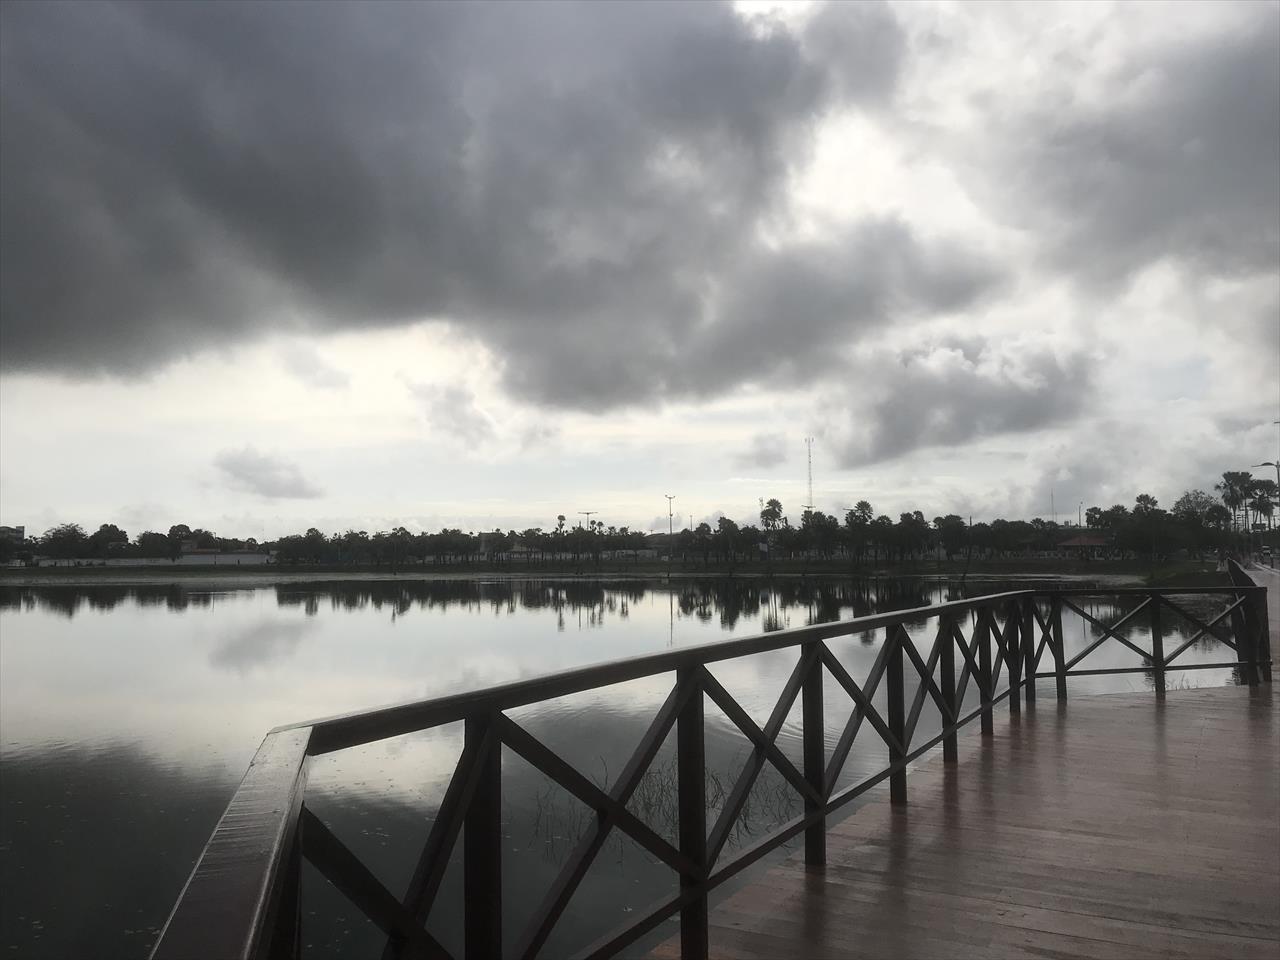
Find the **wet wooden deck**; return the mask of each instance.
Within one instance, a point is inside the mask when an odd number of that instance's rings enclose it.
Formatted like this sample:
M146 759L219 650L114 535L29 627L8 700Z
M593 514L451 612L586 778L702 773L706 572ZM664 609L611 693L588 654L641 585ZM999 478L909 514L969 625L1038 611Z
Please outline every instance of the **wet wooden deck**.
M711 908L711 956L730 958L1124 958L1280 958L1280 712L1274 684L1252 690L1242 687L1171 691L1162 704L1151 694L1074 697L1062 708L1050 697L1019 718L999 717L993 738L961 735L959 763L948 769L938 756L911 774L906 807L877 800L829 829L826 869L807 871L800 854L768 870ZM657 957L678 957L678 937L655 950Z

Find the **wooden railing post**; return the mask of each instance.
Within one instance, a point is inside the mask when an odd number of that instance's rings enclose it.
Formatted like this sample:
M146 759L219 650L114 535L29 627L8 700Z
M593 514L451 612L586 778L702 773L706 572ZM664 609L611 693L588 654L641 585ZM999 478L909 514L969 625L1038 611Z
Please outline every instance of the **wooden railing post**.
M980 676L978 677L982 711L980 724L982 736L992 736L994 728L993 717L993 681L991 639L992 622L989 608L984 607L979 610L976 628L977 632Z
M909 641L905 633L905 628L900 624L887 630L886 643L892 644L887 660L887 724L898 745L889 744L889 761L891 765L902 761L906 756L905 731L905 684L903 664L904 652L902 644ZM906 772L904 768L890 775L890 798L892 804L905 804L907 799L906 784Z
M1244 607L1248 605L1247 594L1237 594L1235 599L1246 598L1246 604L1231 613L1232 629L1236 644L1238 664L1248 686L1254 686L1258 684L1257 658L1254 632L1250 618L1244 611Z
M1033 595L1025 598L1022 604L1021 635L1021 658L1024 665L1023 672L1026 678L1025 699L1028 708L1034 707L1036 696L1036 659L1035 654L1037 646L1036 635L1035 599Z
M1055 669L1056 694L1059 701L1067 701L1067 678L1061 598L1058 594L1054 594L1051 601L1051 619L1052 641Z
M273 927L268 955L273 960L300 960L302 953L301 920L301 882L302 848L301 825L292 838L289 850L282 858L280 884L280 895L271 923Z
M1153 593L1149 596L1152 613L1151 631L1152 653L1152 662L1157 698L1164 699L1166 692L1166 676L1159 594Z
M677 779L679 832L679 851L701 868L705 867L707 847L705 753L703 692L695 668L682 668L678 673L678 684L693 686L693 691L677 720ZM709 930L708 899L704 894L683 907L680 913L681 960L706 960L709 949ZM699 885L703 878L681 874L680 882L682 891Z
M1259 662L1262 679L1268 683L1272 682L1271 649L1269 619L1266 591L1262 589L1254 589L1253 596L1257 641L1254 646L1254 650Z
M819 796L825 796L825 735L823 701L823 667L820 657L812 656L812 661L802 687L803 756L804 777L815 789ZM826 822L824 816L805 830L805 861L808 866L823 866L826 861ZM816 814L821 805L811 797L805 797L805 816ZM801 656L808 656L816 647L802 649Z
M1008 702L1011 715L1021 715L1021 692L1018 688L1021 678L1021 612L1019 604L1012 600L1005 605L1006 619L1003 635L1009 690Z
M940 666L941 688L943 699L951 714L951 718L943 717L942 722L945 728L953 723L953 718L958 717L958 706L956 696L955 661L956 627L955 619L949 614L941 614L938 632L945 637L940 646ZM957 735L954 731L943 739L943 755L944 763L955 763L958 759Z
M477 761L480 769L474 795L464 821L463 851L465 960L495 960L502 955L502 925L501 742L495 739ZM468 717L464 723L464 747L481 744L493 719L489 716Z

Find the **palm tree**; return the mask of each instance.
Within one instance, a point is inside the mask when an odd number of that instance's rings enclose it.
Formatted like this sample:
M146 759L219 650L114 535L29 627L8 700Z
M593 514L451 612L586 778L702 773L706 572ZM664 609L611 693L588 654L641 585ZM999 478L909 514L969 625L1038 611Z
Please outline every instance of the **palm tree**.
M1216 484L1214 488L1220 495L1224 503L1232 512L1232 521L1238 530L1237 515L1237 510L1245 511L1245 523L1247 528L1247 505L1253 486L1253 478L1251 474L1245 471L1225 471L1221 482Z
M1269 496L1265 493L1259 490L1253 499L1249 501L1248 505L1253 511L1255 519L1259 517L1266 517L1269 530L1272 526L1272 518L1274 510L1272 502Z

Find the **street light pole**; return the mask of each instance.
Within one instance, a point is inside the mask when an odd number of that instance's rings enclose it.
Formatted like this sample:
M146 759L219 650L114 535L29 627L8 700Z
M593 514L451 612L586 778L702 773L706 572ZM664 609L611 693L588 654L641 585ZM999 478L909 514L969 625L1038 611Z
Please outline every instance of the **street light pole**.
M670 580L674 541L673 538L673 503L676 495L664 495L668 500L669 531L668 550L668 581Z

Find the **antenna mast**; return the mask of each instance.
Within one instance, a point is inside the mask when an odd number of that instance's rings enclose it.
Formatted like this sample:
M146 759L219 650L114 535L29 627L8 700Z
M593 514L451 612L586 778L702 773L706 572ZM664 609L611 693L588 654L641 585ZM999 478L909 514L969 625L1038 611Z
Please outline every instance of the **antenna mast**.
M812 446L814 439L812 436L807 436L805 439L807 449L808 481L808 503L802 505L811 512L814 508Z

